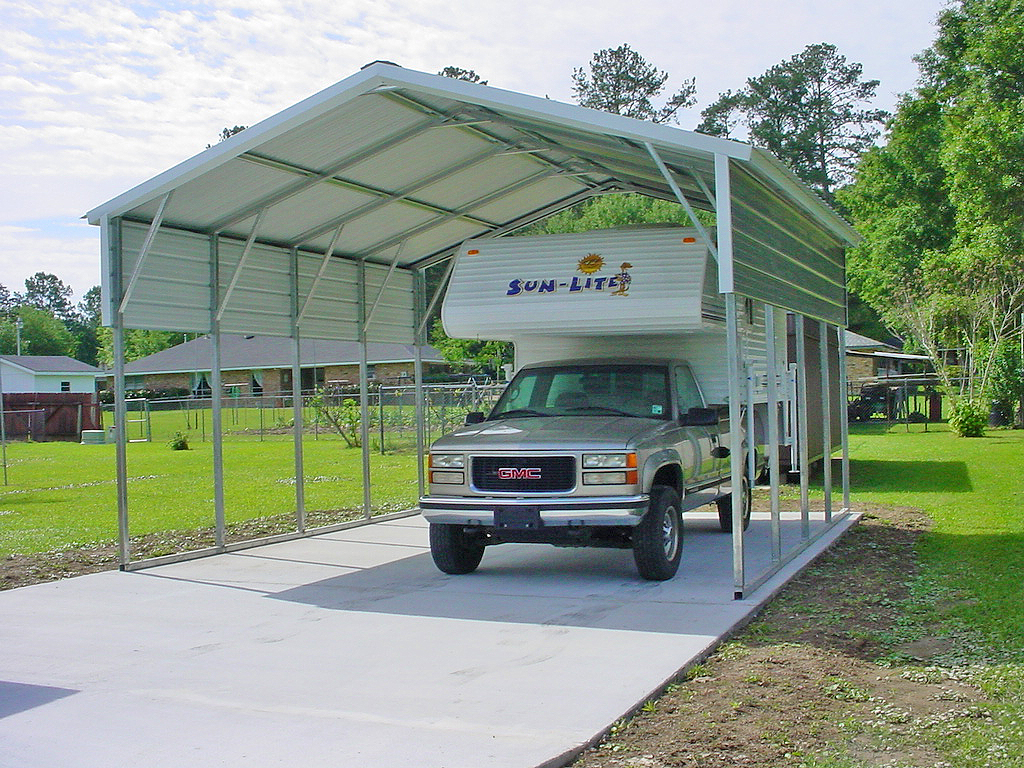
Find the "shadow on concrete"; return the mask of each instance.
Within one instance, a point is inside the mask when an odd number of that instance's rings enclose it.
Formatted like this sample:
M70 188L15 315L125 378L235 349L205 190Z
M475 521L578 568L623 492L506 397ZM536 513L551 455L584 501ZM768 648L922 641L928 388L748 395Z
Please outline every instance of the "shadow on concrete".
M0 681L0 719L47 704L80 692L76 690L4 681Z

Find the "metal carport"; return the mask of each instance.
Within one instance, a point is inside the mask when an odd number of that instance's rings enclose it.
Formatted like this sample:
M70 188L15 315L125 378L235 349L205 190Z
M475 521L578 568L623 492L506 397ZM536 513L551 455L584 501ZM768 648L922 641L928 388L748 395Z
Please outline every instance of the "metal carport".
M101 226L103 321L114 328L116 422L124 424L124 328L140 328L210 333L213 343L215 551L225 551L218 339L221 332L262 334L314 338L424 345L426 322L442 291L427 297L423 269L446 259L465 238L503 235L595 195L628 191L682 203L719 262L719 290L725 296L730 360L730 417L737 424L755 376L764 377L770 411L778 412L777 388L782 362L769 358L766 372L747 370L737 326L737 300L762 302L769 321L778 310L796 314L798 370L807 370L803 324L820 324L821 445L833 445L829 410L846 383L830 381L828 339L846 324L844 247L857 238L853 230L773 156L749 145L397 67L379 61L331 87L213 147L89 212L89 222ZM129 551L126 435L118 429L117 462L121 568L133 567ZM762 582L795 553L775 548L772 569L751 579L745 571L742 525L733 525L734 589L738 597ZM809 403L805 376L800 375L800 461L804 540L808 540ZM833 515L831 462L824 462L825 522L831 524L849 509L845 426L842 427L844 505ZM295 418L296 535L308 535L304 515L301 419ZM773 537L779 544L777 421L769 418ZM362 368L364 512L369 518L370 501L365 353ZM743 473L739 431L733 430L732 474ZM716 213L715 239L697 221L695 209ZM294 402L301 409L298 374L293 376ZM739 494L735 494L734 519L740 519ZM421 417L418 448L424 449Z

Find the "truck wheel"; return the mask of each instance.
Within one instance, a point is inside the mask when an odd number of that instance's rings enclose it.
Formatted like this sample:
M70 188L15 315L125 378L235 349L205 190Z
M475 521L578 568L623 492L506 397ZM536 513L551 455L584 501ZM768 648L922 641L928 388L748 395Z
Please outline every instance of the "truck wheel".
M683 532L678 492L667 486L654 486L651 491L649 508L633 532L633 549L635 562L640 575L646 580L669 580L676 574L680 562L683 539Z
M482 539L476 535L467 533L462 525L431 523L429 527L429 539L432 557L437 568L447 574L458 575L473 572L478 566L483 556L484 546Z
M732 521L732 493L716 499L716 503L720 525L720 529L724 532L732 532L733 528ZM743 503L743 530L747 530L750 524L752 503L750 483L744 472L741 484L741 488Z

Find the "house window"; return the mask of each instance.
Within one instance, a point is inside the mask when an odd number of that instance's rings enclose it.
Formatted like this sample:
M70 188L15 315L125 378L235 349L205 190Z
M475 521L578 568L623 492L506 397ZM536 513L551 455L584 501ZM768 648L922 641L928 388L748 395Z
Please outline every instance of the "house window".
M71 392L71 381L60 381L60 390L62 393L67 392Z
M258 396L263 394L263 370L255 370L251 372L250 390L252 394Z

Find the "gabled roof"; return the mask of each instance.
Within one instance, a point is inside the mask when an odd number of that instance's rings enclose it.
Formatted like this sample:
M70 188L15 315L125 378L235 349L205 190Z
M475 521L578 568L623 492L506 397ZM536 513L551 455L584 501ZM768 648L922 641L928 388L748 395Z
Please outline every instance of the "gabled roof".
M413 299L415 269L446 258L469 237L499 237L596 195L629 191L674 202L679 192L694 209L716 210L716 190L728 190L734 228L731 269L719 271L722 288L837 324L845 324L844 246L858 239L851 226L770 153L743 143L376 62L342 81L237 134L87 213L88 221L102 226L103 321L111 323L120 307L126 327L289 336L297 323L304 338L412 343L422 328Z
M1 355L0 359L10 364L32 373L51 373L98 374L102 372L100 369L71 357L62 355L50 356L16 355Z
M845 345L848 350L888 351L895 352L900 352L899 348L888 343L876 340L849 330L844 330L844 337Z
M221 370L236 370L286 368L292 365L293 353L292 342L289 338L228 334L221 334ZM206 335L200 337L128 363L125 367L126 373L130 375L207 371L211 369L212 353L212 340ZM302 339L300 343L300 366L313 366L358 364L360 357L359 343L324 340ZM379 343L369 343L367 351L369 364L402 362L411 364L415 357L415 348L410 345ZM431 347L423 347L423 360L427 363L445 362L439 352Z

